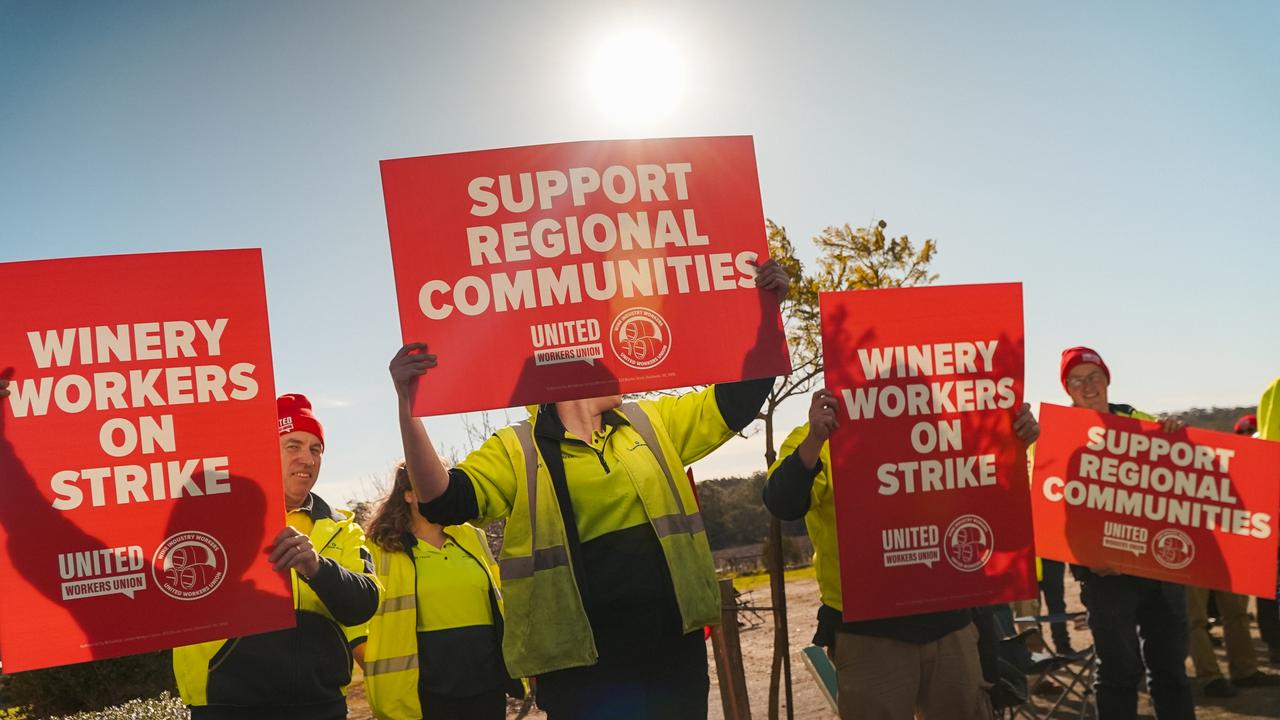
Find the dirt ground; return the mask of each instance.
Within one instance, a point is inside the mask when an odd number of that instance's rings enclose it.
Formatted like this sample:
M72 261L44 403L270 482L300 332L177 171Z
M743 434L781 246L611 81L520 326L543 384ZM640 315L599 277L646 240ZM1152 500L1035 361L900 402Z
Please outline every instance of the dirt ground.
M816 582L810 578L788 582L787 590L792 676L794 718L805 720L828 720L835 717L820 692L816 681L803 664L799 652L809 644L816 626L816 613L819 602ZM745 613L740 634L746 679L753 719L767 719L767 704L773 633L772 620L767 611L756 615ZM1224 700L1206 698L1196 689L1197 717L1201 720L1252 720L1260 718L1280 718L1280 687L1241 689L1237 697ZM349 690L350 719L367 720L372 718L364 701L363 684L358 680ZM724 720L713 655L708 648L711 670L711 687L709 697L709 720ZM769 606L768 586L745 593L749 605ZM1253 634L1261 668L1273 672L1280 672L1280 668L1265 663L1267 653L1254 625ZM1078 597L1078 586L1067 576L1068 611L1082 610ZM1073 628L1074 647L1083 648L1091 644L1087 628ZM1139 718L1155 719L1147 697L1144 692L1140 697ZM535 720L545 720L545 715L533 709L526 717ZM1219 646L1218 651L1221 668L1226 669L1225 651ZM507 718L517 718L518 704L513 702ZM1074 713L1058 711L1054 719L1074 717ZM1043 698L1032 698L1040 708L1048 705ZM1188 675L1195 672L1188 660ZM1215 638L1222 636L1219 630L1213 630ZM784 708L780 717L786 717Z

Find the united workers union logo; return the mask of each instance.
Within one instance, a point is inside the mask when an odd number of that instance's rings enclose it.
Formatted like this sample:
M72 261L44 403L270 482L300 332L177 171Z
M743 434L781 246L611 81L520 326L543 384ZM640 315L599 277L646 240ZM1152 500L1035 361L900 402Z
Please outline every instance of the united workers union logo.
M1168 569L1179 570L1188 566L1195 557L1195 545L1189 536L1180 530L1173 528L1168 528L1157 533L1151 541L1152 555L1157 562Z
M183 531L170 536L157 548L152 561L152 571L156 584L166 595L179 600L195 600L210 594L221 584L227 573L228 563L225 550L219 541L206 533L195 531Z
M669 354L671 347L671 335L669 327L664 318L656 312L647 308L637 307L622 311L614 320L610 329L610 342L612 350L619 360L629 367L642 370L654 367L663 361Z
M983 568L993 554L994 544L994 535L988 523L982 518L972 513L957 517L947 528L943 544L944 552L949 563L955 568L963 572L972 572Z

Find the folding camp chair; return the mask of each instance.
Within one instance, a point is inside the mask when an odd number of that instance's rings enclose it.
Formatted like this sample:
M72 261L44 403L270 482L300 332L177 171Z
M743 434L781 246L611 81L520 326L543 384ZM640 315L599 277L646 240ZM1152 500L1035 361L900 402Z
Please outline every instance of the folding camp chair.
M1094 646L1066 655L1052 654L1040 638L1039 649L1030 652L1030 661L1025 670L1030 680L1029 687L1033 694L1049 703L1048 708L1041 708L1034 700L1011 709L1010 718L1029 718L1035 720L1058 717L1099 718L1093 686L1097 660ZM1072 622L1084 617L1084 613L1057 614L1014 618L1015 627L1023 628L1020 637L1031 631L1038 636L1041 623Z

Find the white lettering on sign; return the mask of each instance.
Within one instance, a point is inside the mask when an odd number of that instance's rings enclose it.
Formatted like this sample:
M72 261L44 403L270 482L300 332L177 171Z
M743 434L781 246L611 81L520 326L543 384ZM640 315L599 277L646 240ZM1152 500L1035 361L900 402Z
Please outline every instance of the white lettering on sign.
M195 357L199 354L217 357L221 352L221 338L228 321L225 317L210 321L199 318L193 322L181 321L155 322L47 330L43 332L29 331L26 335L37 364L42 370L52 366L65 367L75 362L84 365L100 363L166 359L181 357ZM195 348L197 332L203 344L202 352L198 352Z

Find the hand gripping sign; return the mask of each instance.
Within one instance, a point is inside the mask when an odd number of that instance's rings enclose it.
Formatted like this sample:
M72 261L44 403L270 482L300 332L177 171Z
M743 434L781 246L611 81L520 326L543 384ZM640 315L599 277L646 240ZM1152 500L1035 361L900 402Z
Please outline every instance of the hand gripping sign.
M826 384L839 400L838 426L830 441L844 619L852 621L973 607L1035 596L1026 460L1023 443L1013 434L1012 421L1022 401L1024 351L1020 284L1000 284L823 293L820 297Z
M441 360L413 399L414 414L444 414L777 375L791 371L777 301L754 287L755 265L768 258L752 141L750 136L568 143L382 161L382 175L403 340L426 342Z
M6 672L74 663L283 628L294 623L287 577L272 571L263 552L283 513L273 380L261 259L258 249L100 257L0 264L0 370L10 379L10 397L0 401L0 640Z
M1081 409L1041 404L1042 433L1035 452L1032 492L1037 548L1041 556L1091 567L1107 567L1124 573L1178 583L1267 597L1276 591L1276 515L1280 502L1277 474L1280 463L1280 444L1229 434L1189 428L1172 435L1162 431L1158 423Z

